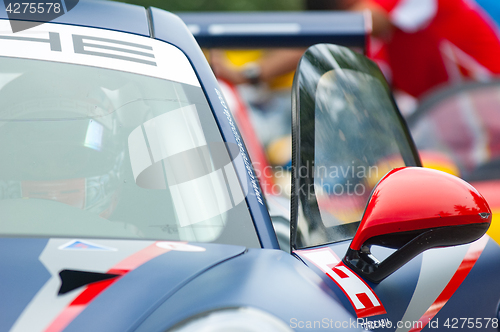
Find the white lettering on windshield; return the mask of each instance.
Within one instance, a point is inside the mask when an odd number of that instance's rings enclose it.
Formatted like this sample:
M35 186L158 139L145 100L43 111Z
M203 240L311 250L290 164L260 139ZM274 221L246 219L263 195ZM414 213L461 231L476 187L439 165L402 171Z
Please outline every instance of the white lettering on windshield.
M242 157L245 167L250 178L253 189L257 199L260 204L263 205L263 201L262 198L256 177L255 177L251 163L243 146L242 140L237 130L233 120L232 116L222 95L220 91L216 87L215 90L221 103L224 109L224 114L225 114L234 136Z

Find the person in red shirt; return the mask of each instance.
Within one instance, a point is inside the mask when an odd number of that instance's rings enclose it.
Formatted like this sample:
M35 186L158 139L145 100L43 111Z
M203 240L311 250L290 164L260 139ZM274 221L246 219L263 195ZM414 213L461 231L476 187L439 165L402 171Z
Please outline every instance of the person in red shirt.
M376 61L396 90L400 90L418 99L431 89L443 84L457 83L466 80L487 80L496 75L500 75L500 33L493 20L484 13L473 0L306 0L306 10L371 10L373 27L372 34L375 38L372 44L370 57ZM272 67L261 65L261 78L272 78L274 72L282 73L294 69L302 53L298 52L285 62L279 54L275 56L279 61L261 61L272 63ZM215 71L224 77L221 66L216 66ZM227 78L234 81L233 76L243 77L240 72ZM240 79L237 83L245 79Z
M326 0L332 5L331 9L363 10L367 9L371 10L373 21L373 35L380 40L373 43L371 57L378 62L395 89L401 90L418 99L431 89L443 84L457 83L466 80L487 80L500 73L500 34L492 20L481 11L473 1L465 0ZM318 3L318 0L310 0L309 3ZM390 69L389 73L385 65Z

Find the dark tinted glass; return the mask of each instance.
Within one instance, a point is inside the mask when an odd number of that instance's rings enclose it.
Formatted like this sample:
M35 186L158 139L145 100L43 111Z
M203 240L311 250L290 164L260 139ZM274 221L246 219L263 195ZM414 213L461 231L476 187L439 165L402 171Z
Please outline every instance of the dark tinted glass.
M363 57L343 48L330 45L317 45L307 51L300 64L295 88L298 93L297 110L297 121L300 125L299 141L297 141L295 157L299 157L300 165L295 172L295 188L300 198L300 206L298 228L299 234L297 241L298 247L307 247L353 238L371 192L379 180L390 170L397 167L418 165L419 161L405 125L393 101L387 86L376 66Z

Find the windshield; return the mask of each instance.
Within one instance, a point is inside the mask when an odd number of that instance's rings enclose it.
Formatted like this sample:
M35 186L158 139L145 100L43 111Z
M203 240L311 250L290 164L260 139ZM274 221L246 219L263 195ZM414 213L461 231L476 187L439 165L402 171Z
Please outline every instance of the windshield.
M258 247L259 243L245 201L246 189L240 186L227 148L239 150L224 143L202 90L199 86L131 73L88 66L47 61L0 57L0 150L2 154L0 165L0 233L4 235L74 237L130 238L230 243Z

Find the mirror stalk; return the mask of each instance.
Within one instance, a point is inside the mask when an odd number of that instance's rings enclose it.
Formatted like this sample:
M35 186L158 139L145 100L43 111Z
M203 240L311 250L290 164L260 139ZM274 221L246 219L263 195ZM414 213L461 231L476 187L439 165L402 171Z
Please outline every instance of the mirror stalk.
M348 266L365 279L374 283L379 283L412 259L424 251L431 248L458 245L472 242L482 237L489 227L489 222L480 224L462 225L451 227L446 227L431 229L417 236L404 245L393 253L382 262L379 262L371 253L370 249L371 245L365 245L359 250L354 250L349 248L343 261ZM434 244L439 241L439 245Z

